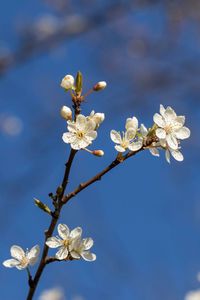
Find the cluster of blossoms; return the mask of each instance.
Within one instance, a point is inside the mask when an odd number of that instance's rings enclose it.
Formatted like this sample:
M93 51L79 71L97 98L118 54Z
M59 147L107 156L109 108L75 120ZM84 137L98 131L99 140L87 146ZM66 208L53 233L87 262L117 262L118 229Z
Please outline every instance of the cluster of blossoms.
M126 131L121 133L114 130L111 131L110 135L113 142L116 143L115 148L118 152L125 152L127 149L131 151L136 151L142 148L148 148L153 156L159 156L159 148L165 150L165 154L167 162L170 162L170 154L178 161L183 161L183 156L180 150L180 140L187 139L190 135L190 130L184 126L185 120L185 116L177 116L174 110L170 107L164 108L163 105L160 105L160 114L156 113L153 118L155 124L148 130L142 123L139 129L138 125L138 121L136 117L128 118L125 125Z
M59 260L78 259L82 258L87 261L92 261L96 260L96 255L88 250L93 246L94 242L93 242L92 238L86 238L82 239L82 231L81 227L77 227L70 232L68 226L64 224L59 224L57 229L59 236L47 238L46 245L50 248L60 248L55 255L55 258ZM4 266L10 268L15 267L20 270L26 269L30 266L32 266L37 262L40 252L40 247L37 245L30 249L25 251L19 246L13 245L10 250L12 258L5 261L3 263Z
M78 259L82 258L87 261L92 261L96 260L96 255L90 252L89 249L93 246L94 242L93 242L92 238L86 238L82 239L81 237L82 233L82 229L79 227L77 227L71 231L69 229L67 225L63 224L59 224L57 229L58 231L59 236L53 237L48 238L46 242L47 246L50 248L58 248L60 249L56 252L55 257L59 260L74 259Z

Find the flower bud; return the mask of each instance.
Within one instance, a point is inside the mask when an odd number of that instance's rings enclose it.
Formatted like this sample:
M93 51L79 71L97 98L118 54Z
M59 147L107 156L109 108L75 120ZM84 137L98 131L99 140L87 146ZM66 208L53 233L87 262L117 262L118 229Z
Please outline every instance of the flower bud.
M67 90L68 90L72 88L74 84L74 77L71 75L66 75L62 80L60 86Z
M105 88L107 85L107 83L105 81L102 81L98 82L95 86L94 84L93 90L95 91L99 91L105 89Z
M102 150L93 150L92 153L93 155L98 156L100 157L104 155L104 151Z
M50 215L51 215L51 211L49 207L45 204L39 200L35 198L34 199L35 205L42 210Z
M72 118L72 111L69 107L65 106L63 106L60 111L60 115L66 120L71 120Z

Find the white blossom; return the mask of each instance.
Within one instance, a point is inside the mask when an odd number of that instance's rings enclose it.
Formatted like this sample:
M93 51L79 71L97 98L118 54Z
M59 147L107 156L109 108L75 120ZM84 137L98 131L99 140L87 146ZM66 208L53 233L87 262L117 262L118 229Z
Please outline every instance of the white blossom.
M55 237L51 237L47 239L46 244L48 247L53 248L59 248L59 249L55 255L56 258L60 260L66 259L68 257L69 251L69 246L72 242L73 240L78 238L80 237L82 233L82 229L79 227L77 227L70 232L70 231L67 225L63 224L59 224L57 228L59 236Z
M96 128L98 128L100 124L104 121L105 117L105 114L103 113L95 113L94 109L87 118L89 120L91 120L95 122L96 124Z
M190 131L187 127L183 126L185 122L185 117L183 116L177 116L174 110L170 107L164 108L163 105L160 105L160 114L156 113L153 118L155 123L158 127L156 130L156 136L160 139L166 141L167 144L170 149L177 150L179 146L179 140L187 139L190 135Z
M67 90L71 89L73 87L74 83L74 81L75 81L73 76L71 75L66 75L62 80L60 86L61 84L61 87Z
M134 118L128 118L126 121L126 126L125 124L126 131L121 133L116 131L117 130L111 130L110 135L112 141L118 145L115 145L115 149L119 152L124 152L128 149L132 151L136 151L140 149L142 147L143 143L143 138L138 136L137 137L138 125L138 121L136 117L132 117Z
M200 289L196 289L198 290L194 290L187 293L184 299L185 300L200 300Z
M68 128L67 126L69 132L64 133L62 137L62 138L65 143L69 143L73 149L77 150L82 149L86 147L91 144L94 139L96 139L97 135L96 128L96 123L92 120L88 120L88 118L83 115L79 114L76 119L76 121L67 121L68 125Z
M90 252L89 249L93 246L94 242L93 242L92 238L87 238L83 239L79 238L73 240L69 247L70 253L71 256L75 259L80 259L81 257L85 260L88 261L92 261L96 260L96 256L95 254Z
M69 107L65 106L63 106L60 111L60 115L66 120L67 120L67 121L72 119L72 111Z
M3 263L4 266L10 268L15 267L20 270L27 268L30 264L31 266L35 264L38 258L40 251L40 249L38 245L37 245L33 247L29 250L25 251L19 246L15 245L13 245L10 250L12 258L5 261Z

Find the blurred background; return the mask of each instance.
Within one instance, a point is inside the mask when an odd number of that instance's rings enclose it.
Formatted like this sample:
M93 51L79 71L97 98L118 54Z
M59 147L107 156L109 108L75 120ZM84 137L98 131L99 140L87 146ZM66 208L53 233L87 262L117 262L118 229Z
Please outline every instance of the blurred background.
M166 162L163 153L160 158L152 157L147 150L107 174L102 180L81 193L65 207L61 220L71 228L81 225L85 237L91 236L95 241L94 251L98 260L94 263L79 261L49 265L42 277L35 299L39 299L42 292L52 288L62 291L59 300L161 300L183 300L188 291L200 289L196 274L200 269L200 167L200 146L198 129L200 122L200 0L176 0L172 1L144 0L127 1L113 0L47 0L22 1L2 0L0 14L0 84L1 186L0 219L1 239L0 256L2 261L10 257L9 250L11 245L18 244L24 248L43 243L43 233L49 223L49 217L36 208L33 203L34 196L51 205L47 194L54 191L61 182L69 150L60 137L67 127L58 114L62 105L70 105L70 97L59 87L62 76L82 70L84 78L84 92L92 87L97 81L104 80L108 83L106 90L89 96L82 113L89 114L92 109L106 114L106 119L100 128L93 148L105 150L105 156L100 159L82 151L78 154L72 169L69 191L106 166L117 155L108 134L111 129L123 130L126 118L134 115L147 126L151 126L153 114L159 110L159 104L172 106L179 115L186 115L186 124L192 131L191 139L182 142L185 159L181 164L172 159L171 166ZM2 266L0 270L1 300L25 299L27 292L27 273L6 269Z

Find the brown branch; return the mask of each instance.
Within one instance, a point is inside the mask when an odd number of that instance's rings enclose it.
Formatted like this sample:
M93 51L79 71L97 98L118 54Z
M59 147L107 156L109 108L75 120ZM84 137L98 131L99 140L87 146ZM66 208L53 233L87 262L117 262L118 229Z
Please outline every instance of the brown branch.
M28 294L27 299L28 300L32 300L33 297L35 292L40 278L47 263L46 258L48 254L49 247L46 244L46 240L50 237L52 236L54 230L60 215L61 209L63 204L61 200L63 196L68 183L69 176L73 160L77 151L76 151L72 149L71 150L68 161L66 165L64 176L62 182L62 192L61 192L57 201L58 202L54 212L53 211L52 219L50 225L48 229L45 233L45 237L42 255L39 265L34 278L32 279Z
M122 156L118 155L114 161L104 169L96 175L87 181L83 183L82 183L73 191L67 195L65 195L62 199L62 201L64 204L68 202L68 201L79 193L90 185L99 180L101 180L102 176L103 176L121 163L125 161L127 159L135 155L140 152L146 148L146 146L137 151L128 153L124 156ZM149 141L149 146L152 142L153 141Z

